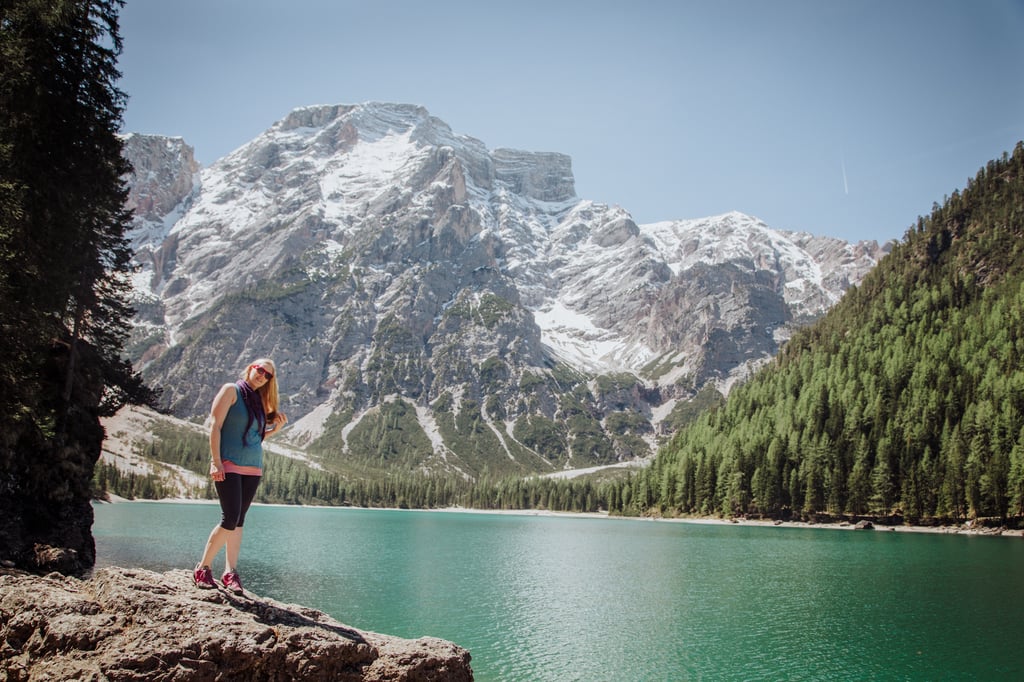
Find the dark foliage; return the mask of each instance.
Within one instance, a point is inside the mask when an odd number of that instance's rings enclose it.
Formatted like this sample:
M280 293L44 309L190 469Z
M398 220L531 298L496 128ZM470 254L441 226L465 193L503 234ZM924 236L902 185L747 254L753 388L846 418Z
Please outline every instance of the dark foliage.
M121 1L58 1L20 0L0 4L0 343L2 348L0 410L6 420L0 442L0 553L22 567L39 570L56 569L79 573L94 562L88 487L103 438L98 417L113 413L124 401L151 402L153 397L121 355L132 311L127 304L131 253L124 235L131 217L124 207L127 191L122 178L128 170L118 133L125 97L116 87L116 58L121 49L117 17Z

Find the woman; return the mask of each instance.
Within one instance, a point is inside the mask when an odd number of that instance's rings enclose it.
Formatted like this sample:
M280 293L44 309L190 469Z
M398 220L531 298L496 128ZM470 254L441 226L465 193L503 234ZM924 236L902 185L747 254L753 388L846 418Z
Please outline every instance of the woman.
M211 563L221 548L225 547L225 571L221 579L224 587L239 595L243 592L237 569L245 516L254 496L262 474L263 440L267 435L279 432L288 420L280 410L275 364L269 358L263 358L250 363L237 383L223 385L214 400L211 410L210 450L211 458L210 473L216 488L222 512L222 521L210 533L202 559L194 570L194 582L197 587L206 589L218 587L212 576Z

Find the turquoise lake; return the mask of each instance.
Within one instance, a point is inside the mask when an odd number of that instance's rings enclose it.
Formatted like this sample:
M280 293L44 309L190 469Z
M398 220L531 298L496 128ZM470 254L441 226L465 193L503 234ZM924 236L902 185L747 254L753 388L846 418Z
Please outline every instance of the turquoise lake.
M409 638L434 635L469 649L478 681L789 680L1024 680L1024 542L1023 538L657 522L643 520L329 508L254 506L248 515L240 568L246 590L279 600L314 607L353 627ZM96 565L191 570L219 513L217 505L133 502L95 505ZM222 556L213 569L219 576Z

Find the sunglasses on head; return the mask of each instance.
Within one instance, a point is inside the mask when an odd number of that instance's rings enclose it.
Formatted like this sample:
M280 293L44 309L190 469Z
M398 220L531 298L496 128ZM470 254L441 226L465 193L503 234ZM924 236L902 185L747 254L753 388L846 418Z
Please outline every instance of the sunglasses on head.
M263 377L268 381L272 380L274 375L270 372L260 365L253 365L253 369L255 369L258 374Z

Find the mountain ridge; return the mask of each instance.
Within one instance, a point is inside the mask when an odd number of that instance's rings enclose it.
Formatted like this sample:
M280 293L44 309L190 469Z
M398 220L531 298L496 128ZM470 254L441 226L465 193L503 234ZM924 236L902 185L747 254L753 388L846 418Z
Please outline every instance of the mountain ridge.
M530 471L609 463L651 454L676 402L690 399L707 384L727 393L732 383L774 354L793 329L821 314L884 255L885 247L780 231L742 214L637 225L625 209L576 197L570 157L552 152L490 151L476 138L459 135L419 106L370 103L297 108L262 134L204 170L197 167L184 140L132 135L125 149L136 170L129 182L137 218L133 244L140 264L133 358L148 379L164 388L169 410L180 416L201 415L212 398L190 380L199 374L231 376L248 358L271 353L284 368L293 442L331 456L350 453L361 426L395 433L379 422L397 400L410 408L397 418L429 444L413 459L391 452L406 468L457 471L472 477L488 466L525 473ZM622 434L610 431L606 419L615 413L631 424Z

